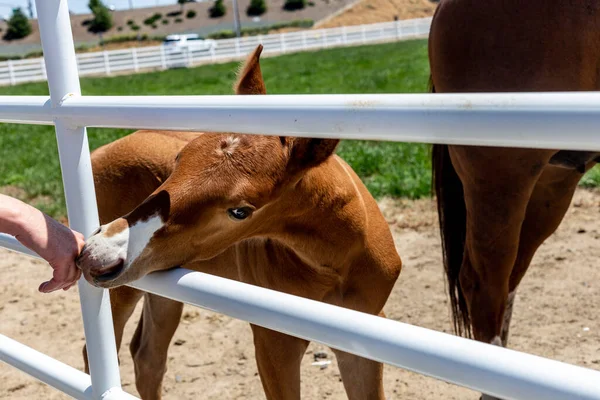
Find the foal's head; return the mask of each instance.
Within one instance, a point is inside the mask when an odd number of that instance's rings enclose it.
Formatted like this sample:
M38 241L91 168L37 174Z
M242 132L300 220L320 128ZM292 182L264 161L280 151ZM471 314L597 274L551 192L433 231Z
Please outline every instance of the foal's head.
M96 286L107 287L119 286L140 278L153 271L167 269L193 261L210 259L237 242L258 235L267 235L272 222L285 217L281 212L286 206L268 207L282 200L309 169L322 164L334 151L338 140L309 139L235 134L204 134L186 145L177 156L174 169L170 177L140 205L128 214L101 227L88 241L78 260L78 264L87 280ZM263 46L259 46L247 60L240 73L236 88L236 94L267 94L258 61Z

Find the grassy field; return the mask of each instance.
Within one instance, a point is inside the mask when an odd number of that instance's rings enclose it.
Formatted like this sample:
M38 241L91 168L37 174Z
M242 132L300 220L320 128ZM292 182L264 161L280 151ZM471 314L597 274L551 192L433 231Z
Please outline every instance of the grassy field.
M425 40L417 40L398 43L310 52L263 59L261 65L269 94L397 93L425 92L429 73ZM53 128L44 126L0 124L0 191L17 196L39 207L53 216L60 217L66 215ZM355 141L344 141L338 151L354 168L375 196L402 196L414 198L430 194L430 177L429 146L417 144L385 143ZM81 81L83 95L170 95L231 94L237 64L231 63L109 78L85 78ZM88 129L92 149L121 137L131 131L112 129ZM48 95L46 82L0 88L0 95ZM600 186L600 172L597 168L583 180L586 185Z

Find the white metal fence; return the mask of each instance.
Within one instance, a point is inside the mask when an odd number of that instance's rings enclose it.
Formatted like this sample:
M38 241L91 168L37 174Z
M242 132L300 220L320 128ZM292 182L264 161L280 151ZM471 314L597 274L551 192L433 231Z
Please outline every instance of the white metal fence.
M186 67L225 60L231 60L243 57L260 43L264 46L263 54L296 52L314 49L400 40L425 35L429 32L431 18L423 18L392 22L327 29L312 30L217 40L216 47L209 50L195 50L187 52L171 53L162 46L156 46L76 54L79 76L96 75L107 75L153 69L165 69L179 67ZM34 59L16 60L0 62L0 85L16 84L26 82L46 80L47 76L43 57Z
M600 124L600 93L419 94L415 95L200 96L93 97L81 96L66 0L36 0L51 96L0 96L0 122L55 125L69 219L72 228L88 236L99 224L85 126L201 130L320 137L418 142L600 150L597 128ZM242 319L264 327L328 345L334 348L438 378L506 399L573 399L600 400L600 372L518 352L217 277L183 269L151 274L130 285L139 289ZM79 284L90 371L88 375L0 334L0 359L78 399L111 399L134 398L121 389L109 301L108 291L95 288L82 279ZM7 248L31 254L12 237L0 234L0 243Z

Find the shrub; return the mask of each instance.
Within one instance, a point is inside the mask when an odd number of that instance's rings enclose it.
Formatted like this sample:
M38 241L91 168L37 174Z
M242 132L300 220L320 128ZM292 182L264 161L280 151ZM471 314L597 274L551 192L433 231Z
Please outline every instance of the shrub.
M169 23L168 19L163 19L162 22L163 26L164 25L170 24Z
M293 11L305 8L306 4L306 0L286 0L284 5L284 9L289 11Z
M267 10L267 8L265 0L251 0L250 4L247 9L246 12L248 16L258 16L264 14Z
M196 14L197 14L195 10L188 10L187 14L186 12L186 17L189 19L195 18Z
M169 17L174 17L178 16L182 14L182 11L178 10L177 11L173 11L166 14Z
M130 28L132 29L130 30L136 31L140 30L140 26L136 25L132 25Z
M176 23L180 23L184 21L180 18L177 18L173 21Z
M120 26L117 28L117 32L118 30L119 32L123 30L123 28L124 27Z
M128 25L130 26L135 24L135 21L131 19L127 21L127 25Z
M244 28L240 31L242 36L253 36L261 34L268 34L270 31L284 28L295 27L309 28L313 26L314 22L313 20L307 20L296 20L288 22L280 23L262 27L250 28ZM207 36L208 38L213 39L224 39L231 38L235 37L235 33L230 30L224 30L215 32Z
M32 29L30 21L20 8L13 9L13 14L7 22L7 31L4 37L7 40L12 40L24 38L28 36L31 33Z
M105 45L106 44L111 43L120 43L134 41L145 41L150 40L149 36L147 34L139 35L139 39L137 34L132 34L134 35L129 34L131 35L123 35L111 36L111 37L104 40Z
M99 0L90 0L88 6L93 13L94 17L90 24L88 29L90 32L97 33L106 32L113 26L112 15L109 9Z
M34 50L36 51L32 51L24 55L26 56L22 57L26 59L29 58L39 58L43 56L43 51L41 50Z
M160 13L156 13L151 16L145 19L143 22L145 25L151 26L155 24L156 24L156 22L162 18L162 14Z
M226 13L226 8L224 4L223 0L216 0L213 6L209 9L209 13L211 18L218 18L224 16Z

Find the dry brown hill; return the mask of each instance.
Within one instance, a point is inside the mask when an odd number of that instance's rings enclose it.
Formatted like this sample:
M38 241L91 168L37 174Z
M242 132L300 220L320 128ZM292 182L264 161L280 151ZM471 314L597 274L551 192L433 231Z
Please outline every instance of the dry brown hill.
M420 18L432 16L434 11L438 3L430 0L360 0L354 3L324 19L314 26L317 28L326 28L394 21L395 15L399 19L407 19Z

